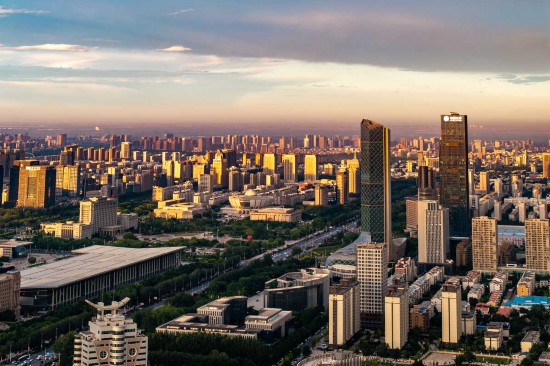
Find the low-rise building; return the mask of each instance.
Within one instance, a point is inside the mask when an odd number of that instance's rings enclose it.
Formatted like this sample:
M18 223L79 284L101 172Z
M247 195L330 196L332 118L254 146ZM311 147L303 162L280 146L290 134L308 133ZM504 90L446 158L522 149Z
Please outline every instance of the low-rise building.
M288 222L297 222L301 220L301 212L297 211L292 208L276 207L261 208L263 209L250 210L250 221L265 221Z
M473 286L468 293L467 297L468 301L471 299L475 299L479 301L484 294L485 292L485 287L483 284L479 284L479 283Z
M462 324L463 334L467 335L471 335L475 334L476 330L477 321L476 320L476 315L475 311L470 311L468 312L463 312L462 315Z
M528 353L534 345L538 344L540 340L540 332L536 331L528 331L522 340L520 345L521 347L521 352L524 353Z
M468 272L466 276L462 279L462 289L465 290L469 287L469 288L473 288L474 286L475 285L479 283L481 279L481 273L478 271L473 271L473 270Z
M531 271L527 271L525 272L524 272L521 278L516 287L517 296L532 296L535 289L535 272Z
M410 257L405 257L400 259L399 259L395 266L395 273L401 275L405 278L406 282L412 282L416 277L417 273L417 269L415 261Z
M502 337L502 332L497 330L490 330L492 331L487 330L484 335L484 341L485 347L487 350L491 350L495 351L499 349L502 345L503 338Z
M550 351L545 351L544 353L543 351L539 357L538 361L544 364L549 365L550 365Z
M41 224L41 229L45 234L52 235L59 238L68 239L90 239L92 236L92 226L88 224L78 223L72 221L68 221L64 223L59 222L57 223L45 223Z
M434 306L430 301L425 301L420 304L413 306L410 311L410 328L418 328L424 330L429 327L431 318L435 315Z
M153 213L154 217L166 219L178 219L182 220L187 219L191 219L195 216L202 214L206 210L203 206L192 203L184 202L176 203L155 209Z
M491 293L494 291L500 291L504 292L506 288L506 286L508 282L508 277L507 273L501 272L497 272L492 279L489 284L489 289Z

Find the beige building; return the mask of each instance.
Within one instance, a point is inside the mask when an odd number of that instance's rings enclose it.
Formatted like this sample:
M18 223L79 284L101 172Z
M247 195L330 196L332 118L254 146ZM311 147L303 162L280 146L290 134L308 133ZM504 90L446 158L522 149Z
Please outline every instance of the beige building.
M92 231L92 226L88 224L77 223L70 221L63 223L45 223L41 224L41 231L47 234L52 235L56 237L67 239L78 239L91 238L93 234Z
M153 216L157 218L170 219L180 219L178 220L190 219L205 212L205 208L201 205L192 203L184 202L173 202L173 204L167 205L154 209Z
M99 232L101 228L113 226L117 226L117 214L118 202L116 198L94 197L80 202L80 223L90 225L92 230L92 234L95 234Z
M534 345L538 344L540 340L540 333L537 331L528 331L522 340L520 344L522 353L528 353Z
M121 150L120 155L121 159L127 160L131 159L132 155L132 143L130 142L122 142L121 145Z
M441 298L442 320L442 341L446 343L458 343L462 335L462 321L461 317L462 313L461 292L461 286L459 278L452 278L447 280L442 287Z
M542 156L542 160L543 170L542 177L545 178L550 179L550 153L543 153Z
M315 184L315 205L318 206L326 206L329 204L328 199L328 194L329 188L327 185L321 184Z
M296 161L296 155L294 154L283 154L282 156L283 170L283 177L285 182L289 182L292 183L296 182L296 167L297 169Z
M146 366L148 357L148 338L137 329L137 324L131 319L117 313L119 309L128 303L130 299L126 298L119 302L113 301L111 305L105 305L101 303L95 304L87 300L85 301L97 310L97 315L89 323L89 331L83 331L75 336L73 366L92 366L103 365Z
M417 204L418 210L418 259L419 263L444 263L446 259L450 258L449 247L449 210L440 206L436 200L419 200Z
M263 171L266 175L269 174L274 174L276 169L276 158L275 154L271 153L267 153L263 155Z
M496 272L498 264L498 228L496 219L484 216L472 218L472 251L473 269L482 272Z
M20 317L20 293L19 295L20 288L21 276L19 272L8 272L4 274L0 274L0 312L8 310L13 311L16 317Z
M525 246L526 268L534 270L550 270L550 231L549 220L537 219L528 219L525 223Z
M375 326L382 326L384 318L384 299L386 295L387 283L388 251L386 243L361 243L357 244L356 255L357 278L360 286L360 300L361 320L364 325Z
M360 180L360 170L359 161L354 152L354 158L347 161L348 174L349 188L349 194L359 194L360 192L361 181Z
M333 346L342 346L354 336L360 329L360 310L359 285L355 280L349 279L342 279L340 283L330 286L329 301L329 316L328 339L329 344Z
M336 178L337 200L337 204L343 204L347 203L349 199L348 172L345 167L341 167L336 173Z
M301 220L301 213L291 208L271 207L268 207L260 209L255 209L250 211L250 221L266 221L289 222L296 222Z
M385 341L389 348L394 349L400 349L404 346L408 339L409 323L409 301L407 287L405 286L396 286L391 288L390 288L385 298Z

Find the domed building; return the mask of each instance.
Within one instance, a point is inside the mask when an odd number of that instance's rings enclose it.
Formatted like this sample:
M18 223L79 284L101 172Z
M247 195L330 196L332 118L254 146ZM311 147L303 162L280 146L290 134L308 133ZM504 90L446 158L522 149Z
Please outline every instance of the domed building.
M263 208L268 207L273 205L273 197L271 194L259 195L257 191L253 189L248 189L244 194L238 195L233 195L229 197L230 205L234 208L244 210Z

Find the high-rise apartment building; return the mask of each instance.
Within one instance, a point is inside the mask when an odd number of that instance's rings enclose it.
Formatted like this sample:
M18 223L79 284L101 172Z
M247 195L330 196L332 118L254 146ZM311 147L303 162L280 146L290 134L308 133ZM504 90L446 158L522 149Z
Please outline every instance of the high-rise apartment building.
M37 161L29 160L19 162L19 178L17 204L18 207L39 208L46 208L55 205L56 170L54 166L47 166L39 165Z
M462 335L462 322L461 285L459 278L452 278L447 280L442 287L441 299L442 325L442 341L445 343L458 343Z
M490 188L490 184L489 179L488 172L482 171L484 172L480 172L479 177L480 178L479 189L482 193L482 194L486 194L489 192Z
M441 116L441 136L439 156L440 172L440 202L442 206L449 209L450 225L450 235L456 237L469 237L471 224L468 203L469 196L468 177L468 149L467 116L456 113L449 113L451 114Z
M296 182L296 167L297 169L296 161L296 155L294 154L283 154L282 156L283 170L283 177L285 182L289 182L292 183Z
M549 220L539 219L529 219L525 221L525 248L526 268L532 270L550 270L550 229Z
M361 321L365 326L382 326L384 319L384 299L386 295L387 283L388 251L386 243L358 243L356 250L356 264L357 278L360 288L360 299Z
M228 187L228 162L226 158L224 158L224 154L222 152L218 151L215 155L213 160L211 172L210 172L213 177L213 182L215 185L219 185L223 187Z
M119 302L113 301L111 305L106 305L102 303L94 304L87 300L85 301L97 310L97 315L89 323L89 331L83 331L75 336L73 366L109 365L146 366L148 357L148 338L137 329L137 324L131 319L117 313L119 308L127 304L130 299L126 298Z
M329 318L328 341L331 346L342 346L354 336L360 329L360 308L359 285L354 279L342 279L340 283L330 286L329 295Z
M421 263L444 263L446 259L450 259L449 246L449 210L439 205L437 201L433 200L422 200L418 202L418 261Z
M496 272L498 265L498 228L496 219L484 216L472 218L472 251L473 269L478 271L491 272Z
M317 180L317 159L316 155L312 154L307 154L309 155L305 155L304 162L304 180L307 182L313 182Z
M542 156L542 162L543 168L542 177L545 178L550 179L550 153L543 153Z
M315 185L315 205L318 206L326 206L329 204L328 199L328 192L329 190L328 186L323 184L318 183L316 184Z
M117 212L118 202L116 198L94 197L80 202L80 223L91 225L92 229L92 234L98 233L101 228L117 225Z
M343 204L347 203L349 199L348 188L348 172L345 167L341 167L336 173L337 204Z
M370 235L370 242L386 243L389 252L392 246L391 215L391 185L390 162L390 130L379 123L364 119L361 123L361 162L360 166L361 172L361 230ZM388 257L391 258L391 252Z
M121 159L128 160L130 160L132 156L132 143L130 142L122 142L121 145L121 150L120 155Z
M67 143L67 134L58 134L57 137L56 143L57 147L64 147Z
M263 171L266 175L269 174L274 174L276 169L276 155L272 153L267 153L263 155Z
M384 332L385 341L389 348L394 349L400 349L407 343L409 327L409 300L407 288L406 286L394 286L388 290L388 292L385 298L385 334Z

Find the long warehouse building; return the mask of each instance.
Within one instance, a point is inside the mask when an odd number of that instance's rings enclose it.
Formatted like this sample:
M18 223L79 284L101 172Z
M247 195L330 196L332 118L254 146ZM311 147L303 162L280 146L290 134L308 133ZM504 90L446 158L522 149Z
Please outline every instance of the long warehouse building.
M21 271L21 284L20 291L22 307L29 307L35 310L49 310L61 305L77 302L84 299L92 298L113 290L119 285L138 282L149 277L177 267L181 265L180 252L185 248L181 247L147 248L128 248L96 245L72 251L76 256Z

